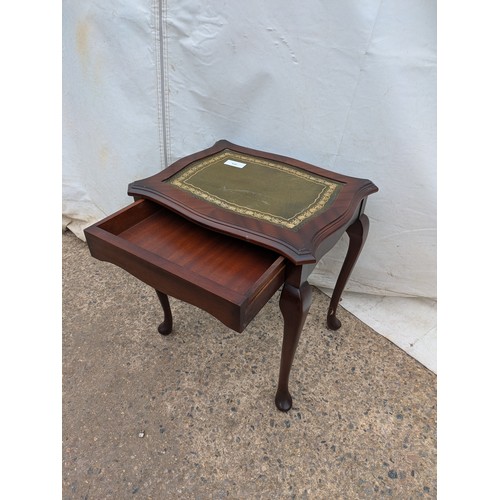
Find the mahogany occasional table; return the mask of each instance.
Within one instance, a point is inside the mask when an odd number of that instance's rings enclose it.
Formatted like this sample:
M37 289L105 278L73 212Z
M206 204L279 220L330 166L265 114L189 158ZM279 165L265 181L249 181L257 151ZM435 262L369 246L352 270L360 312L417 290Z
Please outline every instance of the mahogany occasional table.
M298 160L239 146L222 140L210 148L179 160L156 175L130 184L128 192L136 202L84 230L91 255L119 266L155 289L164 312L164 320L157 329L163 335L168 335L173 328L168 295L202 308L236 332L241 332L281 286L280 307L284 320L284 331L278 384L275 402L279 410L288 411L293 404L288 385L290 371L302 328L311 304L311 289L307 279L321 257L335 245L345 231L349 236L349 247L335 287L327 314L327 326L334 331L342 326L336 315L339 300L368 234L369 222L364 212L367 196L379 190L371 181L350 177L319 168Z

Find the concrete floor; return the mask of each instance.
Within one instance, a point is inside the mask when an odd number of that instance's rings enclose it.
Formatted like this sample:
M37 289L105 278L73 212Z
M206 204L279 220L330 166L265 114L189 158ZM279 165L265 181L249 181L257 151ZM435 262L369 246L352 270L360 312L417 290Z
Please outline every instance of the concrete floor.
M155 330L163 315L154 291L119 268L90 258L86 244L67 231L63 236L63 499L240 499L267 498L355 499L389 497L401 499L436 498L436 375L379 334L342 309L339 316L344 326L334 333L324 326L329 297L315 289L311 308L300 341L290 379L294 406L288 414L277 411L273 402L278 373L283 321L278 308L278 292L241 335L232 331L206 313L172 298L171 303L175 329L169 337L161 337Z

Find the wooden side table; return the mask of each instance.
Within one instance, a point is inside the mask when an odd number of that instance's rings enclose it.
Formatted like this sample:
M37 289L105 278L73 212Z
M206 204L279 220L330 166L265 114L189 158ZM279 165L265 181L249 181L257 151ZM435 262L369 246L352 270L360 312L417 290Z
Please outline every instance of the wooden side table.
M368 234L369 222L364 212L367 196L379 190L371 181L346 176L319 168L298 160L247 148L219 140L214 146L179 160L154 176L130 184L128 192L136 200L132 204L86 229L85 233L91 254L96 258L116 264L155 289L164 312L164 319L157 330L165 336L173 330L168 295L173 296L203 309L234 330L241 332L281 286L280 308L285 322L278 386L275 401L278 410L287 411L293 406L288 383L294 355L311 302L311 289L307 279L321 257L335 245L345 231L349 236L349 247L334 290L327 315L327 326L334 331L342 326L336 315L339 300Z

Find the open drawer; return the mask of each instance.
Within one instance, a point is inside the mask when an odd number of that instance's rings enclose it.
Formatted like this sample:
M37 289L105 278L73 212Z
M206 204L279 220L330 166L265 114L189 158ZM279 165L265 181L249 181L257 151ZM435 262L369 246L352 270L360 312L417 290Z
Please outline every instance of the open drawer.
M95 258L113 263L159 291L204 309L232 329L241 332L284 282L286 261L283 257L267 249L204 228L149 200L141 199L86 229L85 233L90 252Z

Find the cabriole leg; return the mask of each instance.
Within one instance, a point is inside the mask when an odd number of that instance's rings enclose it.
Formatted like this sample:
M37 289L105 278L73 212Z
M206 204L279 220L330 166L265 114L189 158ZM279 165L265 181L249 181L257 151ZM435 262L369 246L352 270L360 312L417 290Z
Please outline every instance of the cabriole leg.
M164 312L164 320L158 327L158 332L163 335L167 335L171 333L173 324L171 311L168 296L162 292L156 290L156 292Z
M369 228L369 218L363 213L346 231L349 237L349 244L347 253L333 292L327 316L327 325L329 329L336 330L340 329L341 323L336 316L338 305L346 284L363 247L367 237Z
M299 289L287 283L283 287L280 300L280 307L284 320L284 330L278 386L275 401L277 408L282 411L288 411L292 406L292 398L288 389L289 376L295 353L302 329L310 307L312 299L312 294L310 285L306 281Z

